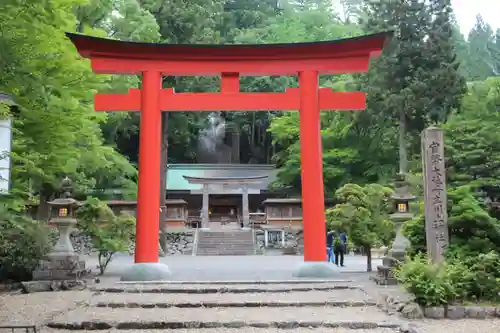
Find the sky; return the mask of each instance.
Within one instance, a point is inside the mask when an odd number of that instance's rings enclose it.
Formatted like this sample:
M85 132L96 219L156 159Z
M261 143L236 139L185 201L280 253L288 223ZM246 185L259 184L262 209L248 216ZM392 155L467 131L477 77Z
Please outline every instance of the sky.
M455 14L460 25L461 32L467 37L468 33L475 23L476 14L481 14L483 20L491 25L494 31L500 27L500 0L451 0ZM333 5L338 8L341 0L332 0Z
M500 0L451 0L455 14L460 25L462 33L466 36L475 23L475 18L477 14L481 14L483 20L491 25L494 31L500 27Z

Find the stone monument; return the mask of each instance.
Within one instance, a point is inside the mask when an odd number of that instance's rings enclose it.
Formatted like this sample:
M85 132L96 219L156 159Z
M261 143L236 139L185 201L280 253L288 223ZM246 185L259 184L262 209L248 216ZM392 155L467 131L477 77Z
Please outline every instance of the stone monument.
M373 278L377 284L388 285L397 284L397 280L394 278L393 271L405 257L406 249L409 245L409 242L404 235L402 229L402 224L407 221L412 219L414 216L410 211L409 203L415 199L415 197L409 193L408 187L409 187L404 174L398 174L395 180L394 186L395 188L392 197L394 204L394 213L390 215L390 219L395 223L396 229L396 236L388 253L383 259L383 264L377 267L377 275Z
M435 127L429 127L422 132L422 152L423 168L424 190L425 214L425 225L428 256L434 263L439 263L443 261L444 257L444 252L448 246L449 239L447 217L446 171L445 167L444 150L444 139L442 129Z
M60 197L48 203L51 210L51 216L49 223L56 226L59 232L58 239L51 252L42 259L38 267L33 273L33 280L65 280L77 277L87 273L85 266L85 261L80 261L78 254L75 253L70 238L70 233L77 223L74 213L79 204L75 199L71 198L72 182L67 176L62 182L61 186L62 190Z

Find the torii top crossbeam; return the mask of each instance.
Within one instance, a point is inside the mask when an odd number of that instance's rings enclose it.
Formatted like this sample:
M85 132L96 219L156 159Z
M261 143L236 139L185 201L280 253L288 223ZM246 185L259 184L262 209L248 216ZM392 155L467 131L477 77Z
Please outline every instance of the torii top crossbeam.
M222 73L238 73L243 76L258 76L271 75L292 76L306 70L313 70L323 74L361 73L368 70L370 57L375 56L382 51L385 42L390 33L386 32L358 37L331 41L302 43L242 45L204 45L160 44L129 42L119 41L68 33L67 35L75 45L82 56L91 59L93 69L96 73L119 74L138 74L145 71L158 70L165 76L218 76Z
M310 43L247 45L181 45L126 42L67 33L82 56L90 59L92 68L96 73L115 74L142 74L142 89L131 89L128 94L116 95L102 94L95 97L95 111L140 111L139 170L135 263L158 263L158 234L160 178L161 111L200 111L225 110L229 111L252 110L300 110L300 137L302 182L302 201L304 236L304 261L317 263L326 261L326 241L320 121L320 110L363 110L365 106L365 94L360 92L336 92L318 87L319 74L363 73L368 70L371 58L380 54L391 32L375 34L340 40ZM248 93L240 92L239 76L262 76L266 75L299 76L299 87L279 93ZM222 76L221 88L219 93L177 93L172 89L162 89L162 76Z

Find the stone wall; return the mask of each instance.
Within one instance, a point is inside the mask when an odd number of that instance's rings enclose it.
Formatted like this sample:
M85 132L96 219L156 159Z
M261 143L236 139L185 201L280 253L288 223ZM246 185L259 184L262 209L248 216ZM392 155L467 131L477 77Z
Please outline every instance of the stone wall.
M167 255L191 254L193 249L194 237L194 233L190 231L184 232L167 232L167 245L168 243ZM74 248L77 253L81 255L94 255L98 253L93 249L90 237L83 234L78 231L73 231L70 237ZM131 242L128 251L129 254L134 254L135 248L135 242Z
M287 248L292 247L296 249L297 254L303 254L303 233L302 229L295 229L293 230L285 230L285 247ZM264 230L256 230L256 235L257 249L261 250L265 250L265 234Z

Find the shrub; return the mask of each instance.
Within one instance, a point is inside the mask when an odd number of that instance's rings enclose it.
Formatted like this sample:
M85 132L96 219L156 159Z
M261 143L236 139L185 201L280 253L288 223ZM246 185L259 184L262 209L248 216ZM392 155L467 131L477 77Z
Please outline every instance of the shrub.
M408 291L414 294L416 302L424 306L432 306L446 304L453 299L455 292L454 285L444 278L446 275L446 265L439 266L429 263L426 257L422 255L417 255L416 257L403 263L394 273L399 282L403 284Z
M470 188L466 186L462 186L448 192L448 221L450 240L450 245L446 254L448 258L460 258L464 260L472 256L476 256L494 250L500 249L500 222L496 219L490 216L483 206L474 195ZM426 244L424 216L420 215L414 219L406 222L403 228L404 233L411 243L411 248L409 252L412 256L418 253L426 253Z
M445 263L438 265L430 263L426 257L420 254L402 264L395 272L396 277L408 291L414 294L416 302L424 306L431 306L470 301L495 301L499 300L500 284L500 256L494 251L464 260L459 258L450 259Z
M49 231L46 226L21 214L12 212L3 206L0 210L0 281L13 281L17 282L31 280L33 271L41 259L50 251Z
M81 207L77 210L78 226L79 230L90 237L92 242L93 248L98 251L98 258L100 273L103 274L116 252L126 252L132 240L135 229L135 218L129 216L123 215L116 217L112 211L107 205L96 198L89 197Z

